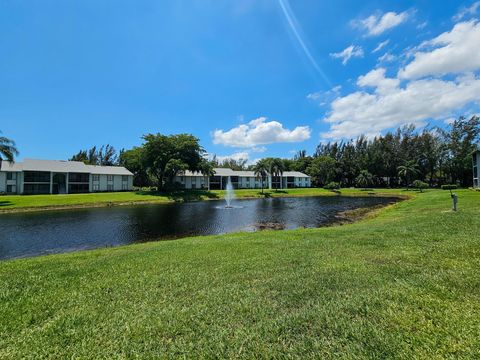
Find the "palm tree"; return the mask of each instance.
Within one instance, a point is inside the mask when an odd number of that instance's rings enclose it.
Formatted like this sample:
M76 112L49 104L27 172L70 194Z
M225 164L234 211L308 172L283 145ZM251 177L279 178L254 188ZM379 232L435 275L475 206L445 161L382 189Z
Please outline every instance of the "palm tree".
M8 161L13 162L14 162L14 157L18 155L18 151L13 140L0 136L0 169L3 158Z
M261 160L260 160L255 164L253 169L254 171L255 176L261 180L261 185L262 193L263 195L264 189L264 180L267 176L269 168L267 162L263 159Z
M208 179L213 176L214 176L215 172L213 162L205 160L203 160L200 165L199 167L204 177L207 177L207 182L209 185L210 181Z
M357 186L361 187L365 189L370 185L372 184L373 180L373 175L369 172L366 170L362 170L358 176L356 178L356 182Z
M281 177L285 169L285 166L283 161L279 158L274 158L269 160L269 171L271 176L274 177ZM278 191L277 187L275 190Z
M413 160L409 160L403 165L397 167L398 175L400 177L404 178L405 180L407 191L408 189L410 180L412 176L416 175L419 171L417 162Z

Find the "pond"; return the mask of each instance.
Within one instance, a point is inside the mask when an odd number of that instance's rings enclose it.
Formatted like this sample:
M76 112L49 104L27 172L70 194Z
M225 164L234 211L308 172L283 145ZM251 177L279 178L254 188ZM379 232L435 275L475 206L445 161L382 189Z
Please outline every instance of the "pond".
M84 209L7 214L0 214L0 259L32 256L130 244L152 240L163 240L198 235L220 234L238 231L254 231L264 228L292 229L302 227L317 227L327 225L335 220L337 214L344 211L392 203L394 198L368 197L328 197L277 198L263 199L234 200L232 209L225 209L223 201L207 201L187 203L157 204Z

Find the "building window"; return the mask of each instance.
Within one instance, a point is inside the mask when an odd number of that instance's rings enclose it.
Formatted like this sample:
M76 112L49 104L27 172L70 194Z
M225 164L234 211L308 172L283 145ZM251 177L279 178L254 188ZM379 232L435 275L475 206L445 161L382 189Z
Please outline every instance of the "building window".
M14 185L7 185L6 190L6 192L10 194L15 193L16 193L16 186Z
M123 191L128 190L128 184L126 183L122 183L122 189Z
M128 176L127 175L123 175L122 177L122 181L124 182L128 182Z
M89 192L89 184L87 183L69 183L68 188L68 192L71 193L85 193Z
M49 183L50 181L50 172L36 171L25 171L24 174L24 182L37 183Z
M50 192L50 184L24 184L24 194L49 194Z
M108 175L107 178L108 183L109 182L113 182L113 175Z
M113 191L114 189L112 184L108 184L107 187L107 191Z
M99 182L100 178L101 177L97 174L93 174L92 177L92 181L97 182Z
M69 182L72 183L89 183L90 175L91 174L85 173L69 173L68 176Z
M16 180L17 178L17 173L13 172L7 172L7 180Z
M100 189L99 184L93 184L92 187L92 191L99 191Z

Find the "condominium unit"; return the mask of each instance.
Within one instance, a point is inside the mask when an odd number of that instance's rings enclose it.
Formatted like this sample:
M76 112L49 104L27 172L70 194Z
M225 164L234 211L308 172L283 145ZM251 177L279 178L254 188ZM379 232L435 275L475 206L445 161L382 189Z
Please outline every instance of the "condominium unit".
M479 171L480 165L480 151L478 148L473 154L472 160L473 166L473 187L476 188L480 188L480 175Z
M229 178L234 188L259 189L262 187L262 180L252 171L237 171L227 168L214 168L214 176L206 176L199 172L186 171L180 174L175 178L175 182L181 185L181 187L188 189L206 189L217 190L225 189ZM311 187L311 180L309 176L303 173L294 171L286 171L280 176L271 176L269 173L263 181L263 187L273 189L298 188Z
M16 162L0 161L0 193L15 194L59 194L76 193L126 191L132 190L133 186L133 174L123 167L117 166L103 166L87 165L82 162L70 161L44 160L25 159L23 162Z

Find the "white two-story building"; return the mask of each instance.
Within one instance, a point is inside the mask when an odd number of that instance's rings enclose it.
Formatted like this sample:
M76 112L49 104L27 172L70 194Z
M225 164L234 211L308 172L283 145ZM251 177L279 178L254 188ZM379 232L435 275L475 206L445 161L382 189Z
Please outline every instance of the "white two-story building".
M480 188L480 175L479 171L480 167L480 150L478 149L473 153L472 157L473 169L473 187L476 188Z
M256 176L253 171L238 171L227 168L214 168L214 176L205 176L201 173L188 171L179 174L174 181L179 184L184 188L189 189L199 189L220 190L225 189L229 178L234 188L239 189L258 189L262 188L262 183L260 178ZM290 171L286 171L280 176L271 176L269 173L263 183L263 187L273 189L302 188L311 187L311 180L309 176L300 172Z
M124 167L114 166L101 166L87 165L82 162L70 161L44 160L25 159L23 162L17 162L13 163L6 161L0 161L0 193L15 194L56 194L100 192L127 191L132 190L133 186L133 174Z

